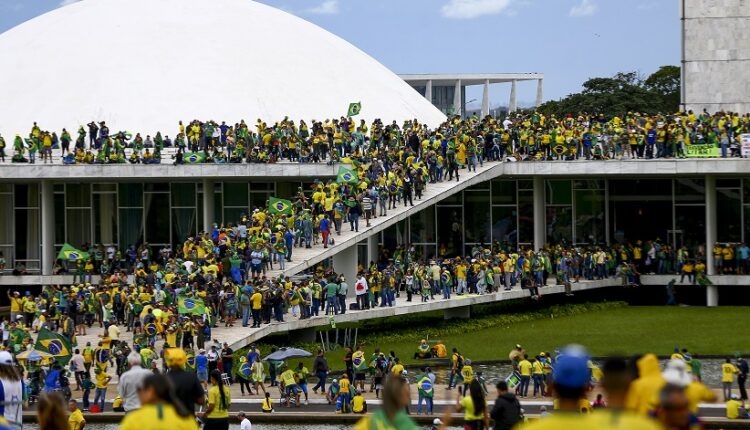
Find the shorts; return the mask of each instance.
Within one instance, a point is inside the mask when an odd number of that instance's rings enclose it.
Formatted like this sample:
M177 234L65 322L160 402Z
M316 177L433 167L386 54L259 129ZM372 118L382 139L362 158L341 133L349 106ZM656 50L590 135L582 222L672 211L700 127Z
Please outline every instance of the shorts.
M295 396L299 393L299 389L297 385L296 384L294 385L289 385L285 387L285 391L286 395L291 395Z
M261 264L251 264L251 272L254 273L261 273L262 269Z
M303 394L308 394L307 385L307 383L305 382L300 382L298 384L299 388Z
M355 375L355 380L359 381L363 381L367 378L366 377L364 372L357 372Z
M206 370L198 370L197 373L197 377L200 382L206 382L208 379L208 371Z

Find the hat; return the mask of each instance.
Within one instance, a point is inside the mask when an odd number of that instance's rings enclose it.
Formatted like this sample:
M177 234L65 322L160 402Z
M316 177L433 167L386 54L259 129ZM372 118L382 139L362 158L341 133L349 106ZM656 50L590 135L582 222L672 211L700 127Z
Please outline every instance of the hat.
M433 425L442 425L442 420L441 422L440 418L435 418L433 421Z
M686 364L682 359L673 359L668 362L662 375L666 382L681 387L685 387L692 382L692 375L688 372Z
M590 383L591 376L591 372L588 366L589 358L582 346L573 345L565 348L558 359L553 371L553 379L556 384L571 388L576 388L583 387Z
M5 365L9 365L13 364L13 358L11 354L9 352L5 351L0 351L0 364Z

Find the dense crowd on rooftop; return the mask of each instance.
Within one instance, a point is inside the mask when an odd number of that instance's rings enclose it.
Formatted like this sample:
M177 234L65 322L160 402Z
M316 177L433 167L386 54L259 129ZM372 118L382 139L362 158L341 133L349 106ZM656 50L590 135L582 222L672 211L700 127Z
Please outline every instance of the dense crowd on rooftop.
M505 119L454 116L433 130L415 120L387 124L378 119L370 123L348 117L319 121L295 121L288 118L270 124L260 120L251 126L243 120L234 124L209 120L194 120L186 124L180 121L173 139L159 131L153 135L111 130L104 121L80 125L75 133L64 128L60 132L43 129L43 125L34 123L29 133L17 134L12 142L13 152L8 158L13 162L52 162L52 152L59 149L64 164L161 163L164 148L177 148L172 155L175 164L212 162L217 163L272 163L282 161L307 163L344 161L354 159L369 162L375 159L402 160L410 155L422 159L429 165L450 169L450 153L452 149L460 165L469 165L486 160L522 161L528 160L685 158L691 145L710 145L723 158L741 156L740 135L750 132L750 114L719 112L714 114L689 112L651 115L630 112L609 118L597 114L573 113L560 118L536 112L511 113ZM0 135L0 161L5 161L6 141Z

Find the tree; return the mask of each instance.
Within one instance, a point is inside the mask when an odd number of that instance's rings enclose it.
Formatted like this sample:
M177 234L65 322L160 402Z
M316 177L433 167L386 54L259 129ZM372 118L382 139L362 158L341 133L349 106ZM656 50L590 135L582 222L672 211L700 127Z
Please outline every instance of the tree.
M611 77L602 77L592 78L583 83L583 89L580 93L572 94L558 101L549 101L540 106L539 110L544 113L559 116L584 112L595 114L603 114L608 117L625 114L629 112L639 112L649 114L675 112L679 107L679 67L673 66L663 66L656 72L643 81L636 72L620 72Z

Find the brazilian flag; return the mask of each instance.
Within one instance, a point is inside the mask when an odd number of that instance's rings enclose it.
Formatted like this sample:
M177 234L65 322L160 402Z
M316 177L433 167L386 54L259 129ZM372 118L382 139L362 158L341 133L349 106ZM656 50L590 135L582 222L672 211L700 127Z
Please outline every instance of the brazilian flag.
M205 154L200 152L186 152L183 156L183 160L185 164L194 164L201 163L205 162Z
M64 336L53 332L43 327L38 334L37 341L34 348L39 351L47 352L55 357L57 361L66 366L72 356L70 341Z
M186 371L195 372L196 370L196 360L194 352L190 351L189 350L186 354Z
M557 145L552 148L552 150L553 152L559 155L562 155L566 153L567 152L567 148L565 146L561 145Z
M354 185L358 184L359 180L357 174L353 170L340 166L337 177L337 183L344 183Z
M348 110L347 117L350 117L358 115L361 111L361 102L357 102L355 103L350 103L349 106Z
M270 197L269 202L268 209L271 214L279 214L292 215L292 202L289 200Z
M179 314L183 314L202 315L205 313L205 305L202 299L182 296L178 297L178 310Z
M57 259L65 261L69 261L88 260L89 254L75 248L69 244L65 243L57 255Z
M240 367L238 373L245 379L249 380L252 374L252 370L250 365L248 364L250 363L243 363Z

